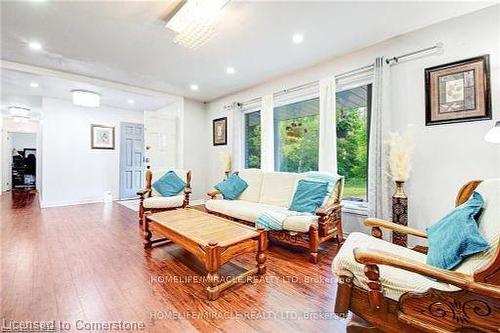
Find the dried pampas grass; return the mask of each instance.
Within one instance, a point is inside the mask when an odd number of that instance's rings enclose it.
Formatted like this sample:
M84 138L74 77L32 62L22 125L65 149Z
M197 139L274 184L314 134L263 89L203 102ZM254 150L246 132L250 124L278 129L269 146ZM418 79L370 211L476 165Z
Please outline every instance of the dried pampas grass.
M386 141L388 148L388 153L389 175L396 181L407 181L411 171L411 158L415 145L413 132L411 126L409 126L406 132L402 135L398 132L389 133L389 137Z

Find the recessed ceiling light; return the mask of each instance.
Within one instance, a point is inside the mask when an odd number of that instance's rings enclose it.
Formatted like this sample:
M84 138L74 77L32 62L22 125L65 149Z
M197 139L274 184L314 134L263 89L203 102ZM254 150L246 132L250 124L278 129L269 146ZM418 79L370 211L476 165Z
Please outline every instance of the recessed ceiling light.
M199 86L196 84L191 84L190 87L191 90L195 91L199 90Z
M293 35L292 39L295 44L299 44L303 42L304 40L304 35L299 33Z
M93 107L99 107L100 105L100 95L94 92L82 90L73 90L72 93L73 100L73 104L78 106Z
M36 82L30 82L30 87L34 88L38 88L39 86L40 85Z
M132 99L128 99L127 102L129 104L135 104L135 101Z
M226 73L229 74L234 74L235 72L235 68L233 67L227 67L226 69Z
M42 45L39 42L33 41L29 43L29 48L33 50L37 51L42 49Z

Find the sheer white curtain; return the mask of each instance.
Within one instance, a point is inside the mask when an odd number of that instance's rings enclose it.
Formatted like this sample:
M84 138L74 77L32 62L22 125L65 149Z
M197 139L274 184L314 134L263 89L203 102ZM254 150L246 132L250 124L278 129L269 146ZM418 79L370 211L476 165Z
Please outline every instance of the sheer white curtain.
M331 77L320 80L319 85L320 98L319 96L320 110L319 147L319 162L318 167L319 171L330 172L328 173L337 174L337 159L336 136L336 83L334 77Z
M233 171L240 170L243 166L242 162L244 157L243 154L243 120L242 108L236 105L232 105L230 109L230 115L232 126L231 158L232 168Z
M390 109L390 80L389 65L386 65L383 57L378 57L375 62L372 101L372 106L370 127L369 150L368 173L368 193L369 217L373 217L385 219L390 219L390 206L389 177L387 173L387 159L386 146L384 142L390 127L389 121Z
M265 171L274 171L274 126L273 107L274 109L273 95L271 94L262 97L261 122L261 169Z

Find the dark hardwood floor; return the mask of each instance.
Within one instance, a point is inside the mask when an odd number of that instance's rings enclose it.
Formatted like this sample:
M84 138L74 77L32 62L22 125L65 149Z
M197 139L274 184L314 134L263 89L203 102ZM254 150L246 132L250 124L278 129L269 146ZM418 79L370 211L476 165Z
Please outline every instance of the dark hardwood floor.
M198 282L203 272L190 255L176 245L168 245L147 251L143 249L141 231L138 226L135 212L119 204L92 204L54 208L40 209L36 200L28 207L13 209L11 195L1 195L1 317L7 321L65 321L71 325L70 331L82 332L75 325L124 321L145 323L147 332L217 332L345 332L346 320L337 318L333 313L336 285L330 267L332 259L337 250L336 243L327 243L327 251L321 251L318 265L309 263L307 253L294 251L274 245L268 250L267 275L225 291L218 300L211 302L206 299L205 284ZM250 267L255 265L255 257L249 254L224 267L224 275L231 275L238 271L238 266Z

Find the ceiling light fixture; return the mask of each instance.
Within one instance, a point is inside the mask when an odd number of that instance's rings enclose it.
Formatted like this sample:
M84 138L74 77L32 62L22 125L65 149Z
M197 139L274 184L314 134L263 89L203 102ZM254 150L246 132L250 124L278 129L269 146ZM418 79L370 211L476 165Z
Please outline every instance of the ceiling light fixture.
M34 88L38 88L39 86L40 85L36 82L30 82L30 87Z
M199 86L196 84L191 84L190 87L191 90L195 91L199 90Z
M42 49L42 45L38 42L37 41L33 41L29 43L29 48L35 51L38 51Z
M217 16L229 0L188 0L182 2L174 9L173 13L167 22L166 27L176 33L174 42L188 48L196 48L208 42L213 36L215 32L214 23Z
M304 40L304 35L299 33L293 35L292 40L295 44L299 44L303 42Z
M226 69L226 73L229 74L234 74L235 72L235 68L233 67L227 67Z
M71 92L72 94L73 104L78 106L91 107L99 107L100 105L100 95L97 93L89 91L83 90L72 90Z
M127 102L129 104L135 104L135 101L132 99L128 99Z

